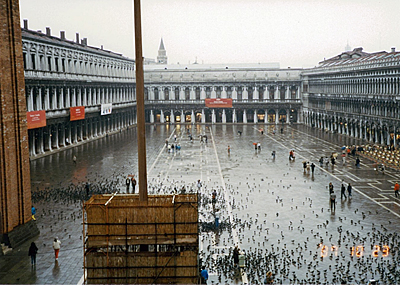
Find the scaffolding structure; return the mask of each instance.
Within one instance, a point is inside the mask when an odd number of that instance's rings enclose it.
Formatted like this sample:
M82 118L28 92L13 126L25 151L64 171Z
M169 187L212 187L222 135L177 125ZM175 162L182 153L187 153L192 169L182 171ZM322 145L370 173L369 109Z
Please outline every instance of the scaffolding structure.
M147 202L139 201L139 195L131 194L113 194L111 195L93 195L84 205L84 258L85 282L89 284L119 283L154 284L179 283L193 284L198 282L198 201L197 194L169 195L149 195Z

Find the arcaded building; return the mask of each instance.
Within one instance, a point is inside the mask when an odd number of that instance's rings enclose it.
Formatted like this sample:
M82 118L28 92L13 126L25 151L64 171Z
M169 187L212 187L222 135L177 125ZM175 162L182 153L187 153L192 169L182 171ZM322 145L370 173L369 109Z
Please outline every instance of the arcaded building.
M384 51L372 53L365 53L362 48L357 48L352 51L344 52L339 55L321 62L318 67L302 71L303 90L302 97L303 102L304 122L310 126L363 139L367 143L398 147L400 119L399 103L400 97L400 52L396 52L394 48L389 52Z
M199 123L206 124L230 123L257 124L280 124L303 123L315 127L364 139L368 142L397 146L399 114L398 108L399 92L399 53L394 50L388 52L366 53L360 47L321 62L317 67L309 69L281 69L278 63L248 64L201 64L179 65L167 64L167 55L163 40L161 40L156 63L144 65L145 87L145 117L147 123L166 124L182 123L189 124ZM25 20L22 34L29 136L29 150L31 158L47 154L62 148L98 138L136 124L135 61L117 53L89 46L87 38L79 39L78 33L73 41L66 39L64 31L57 37L52 35L49 27L45 33L29 30Z

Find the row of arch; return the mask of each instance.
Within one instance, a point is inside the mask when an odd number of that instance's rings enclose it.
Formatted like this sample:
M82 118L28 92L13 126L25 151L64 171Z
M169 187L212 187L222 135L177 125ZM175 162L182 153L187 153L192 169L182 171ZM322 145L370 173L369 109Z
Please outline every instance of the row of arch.
M34 156L52 152L52 151L69 146L74 145L100 137L105 136L110 133L120 130L136 123L136 113L132 110L125 110L120 112L116 112L106 116L95 116L76 121L69 121L65 120L59 121L49 121L45 127L28 130L29 144L29 150L30 156Z
M309 110L304 112L304 123L310 126L337 133L347 135L364 140L367 143L374 143L393 147L397 147L400 139L400 121L383 121L378 118L351 118L341 115L330 115L326 113L314 110Z
M65 47L61 48L54 45L45 44L41 44L22 38L23 47L23 55L24 69L27 71L31 70L36 71L42 71L69 74L79 74L105 76L121 78L134 78L134 61L112 53L108 56L101 54L94 49L89 52L85 51L79 44L74 44L76 47L72 49Z
M298 123L298 110L294 108L290 109L280 108L272 109L274 108L266 109L251 109L253 108L245 109L223 109L218 108L214 109L207 109L177 110L171 109L145 110L146 122L155 123L271 123L275 124L282 123Z
M194 86L185 86L179 85L177 86L151 86L145 87L145 100L152 100L156 101L163 100L200 100L208 98L231 98L238 101L247 100L261 101L266 100L274 101L275 100L300 100L300 88L295 85L265 85L253 86L249 85L241 86L242 85L234 86L212 86L208 85Z

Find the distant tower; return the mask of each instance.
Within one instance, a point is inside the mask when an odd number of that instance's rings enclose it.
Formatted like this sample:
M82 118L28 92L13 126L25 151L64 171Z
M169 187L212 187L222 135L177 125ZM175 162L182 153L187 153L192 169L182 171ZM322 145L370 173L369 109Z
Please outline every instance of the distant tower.
M158 52L157 61L158 64L167 64L167 58L166 51L164 45L162 37L161 40Z
M345 47L345 52L351 51L351 48L348 42L347 41L347 45Z

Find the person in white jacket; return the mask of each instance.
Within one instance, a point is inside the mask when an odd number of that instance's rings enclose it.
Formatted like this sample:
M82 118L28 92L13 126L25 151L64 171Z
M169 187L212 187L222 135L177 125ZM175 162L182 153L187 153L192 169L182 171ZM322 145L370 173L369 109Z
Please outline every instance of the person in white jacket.
M53 242L53 247L55 254L55 259L58 260L58 257L61 244L60 240L56 237Z

